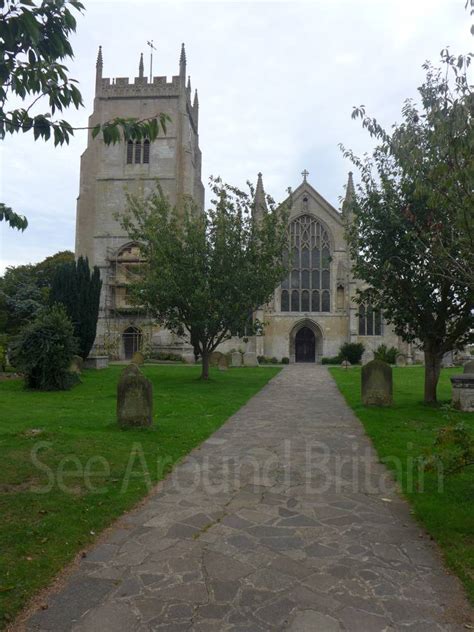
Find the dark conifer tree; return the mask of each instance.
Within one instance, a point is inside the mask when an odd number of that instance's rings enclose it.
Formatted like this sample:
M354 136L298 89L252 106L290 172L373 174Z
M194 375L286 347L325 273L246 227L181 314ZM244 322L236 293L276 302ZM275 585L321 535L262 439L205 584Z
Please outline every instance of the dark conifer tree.
M68 263L58 269L53 281L50 294L50 304L59 303L65 306L66 311L74 326L74 334L79 342L79 355L85 359L88 355L95 340L99 308L100 293L102 284L99 269L96 265L91 273L89 266L88 259L81 256L76 262Z

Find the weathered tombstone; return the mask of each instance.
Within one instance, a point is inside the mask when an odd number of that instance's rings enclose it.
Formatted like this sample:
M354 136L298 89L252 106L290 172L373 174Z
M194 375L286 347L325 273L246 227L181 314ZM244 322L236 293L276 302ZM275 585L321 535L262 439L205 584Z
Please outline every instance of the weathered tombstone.
M132 363L138 366L140 366L144 364L144 356L142 352L138 351L136 351L133 355L131 362Z
M229 359L228 355L224 354L223 354L219 360L218 368L222 371L227 371L229 367Z
M145 378L136 364L130 364L122 371L117 388L117 420L119 425L123 427L144 427L152 425L153 394L151 382Z
M79 374L81 373L83 365L84 362L82 357L77 355L74 355L71 361L71 363L69 367L69 371L72 373Z
M256 353L252 352L245 352L243 358L243 362L244 366L251 367L255 367L259 365L258 362L257 358Z
M215 367L219 365L220 358L221 358L223 354L221 352L215 351L210 354L209 359L209 365Z
M474 374L474 359L472 360L470 360L464 364L464 374Z
M407 359L405 354L399 353L396 357L396 365L404 367L407 363Z
M453 407L464 412L474 412L474 373L465 373L461 375L456 375L451 377L452 389L452 403Z
M351 363L347 360L343 360L341 363L341 367L345 368L346 369L350 367L351 365Z
M233 352L231 355L231 366L234 367L241 367L242 365L242 354L239 352Z
M392 369L390 365L380 360L375 359L363 366L361 372L361 387L362 403L366 406L392 406L393 394Z

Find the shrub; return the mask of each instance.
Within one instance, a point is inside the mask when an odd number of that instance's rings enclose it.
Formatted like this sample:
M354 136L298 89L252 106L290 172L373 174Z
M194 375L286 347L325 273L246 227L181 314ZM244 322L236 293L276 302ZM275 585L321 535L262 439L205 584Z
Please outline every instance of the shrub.
M341 363L342 359L338 354L337 356L329 357L322 357L321 361L323 365L330 365L335 364L337 365Z
M374 352L374 359L381 360L389 364L395 364L398 353L397 348L393 346L389 348L384 344L381 344Z
M7 358L8 340L8 336L5 334L0 334L0 370L4 372L7 367Z
M24 374L27 387L39 390L64 390L69 388L79 381L78 376L68 371L73 357L77 352L78 343L74 335L74 330L71 322L62 306L56 305L50 308L43 309L36 318L21 331L13 347L13 363L17 370Z
M281 363L287 365L285 364L289 364L289 358L287 357L283 357L281 361Z
M261 355L257 356L257 358L258 364L266 364L266 360L265 356Z
M362 343L344 343L341 347L339 352L340 362L344 360L350 361L351 365L359 364L361 360L365 348Z
M278 364L278 359L276 357L272 357L270 360L270 363L274 364Z

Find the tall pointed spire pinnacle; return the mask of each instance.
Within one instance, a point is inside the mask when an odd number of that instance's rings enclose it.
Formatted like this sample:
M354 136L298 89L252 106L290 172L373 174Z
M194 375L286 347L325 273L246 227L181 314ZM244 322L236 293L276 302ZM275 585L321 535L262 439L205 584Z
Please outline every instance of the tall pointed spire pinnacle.
M98 93L100 89L101 86L103 67L102 46L99 46L99 47L96 64L96 93Z
M191 93L191 80L189 75L188 77L187 90L190 97Z
M265 197L265 193L263 184L262 173L258 172L258 178L256 188L252 215L254 220L258 221L267 210L267 206Z
M348 216L352 215L352 204L355 200L355 189L353 181L353 174L351 170L348 174L348 181L346 187L345 197L342 205L342 209L343 215Z
M199 107L198 92L196 88L194 95L193 106L194 109L198 109Z
M139 78L143 78L144 76L144 68L143 53L140 54L139 69Z
M180 62L180 76L184 84L185 81L186 73L186 59L185 46L183 42L181 47Z

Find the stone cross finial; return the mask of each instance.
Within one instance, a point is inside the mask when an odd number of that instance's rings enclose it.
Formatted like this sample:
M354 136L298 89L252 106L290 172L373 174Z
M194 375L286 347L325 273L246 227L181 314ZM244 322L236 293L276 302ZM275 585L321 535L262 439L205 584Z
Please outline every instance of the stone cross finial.
M309 174L309 173L305 168L301 174L303 177L303 181L305 182L307 181L307 177Z

